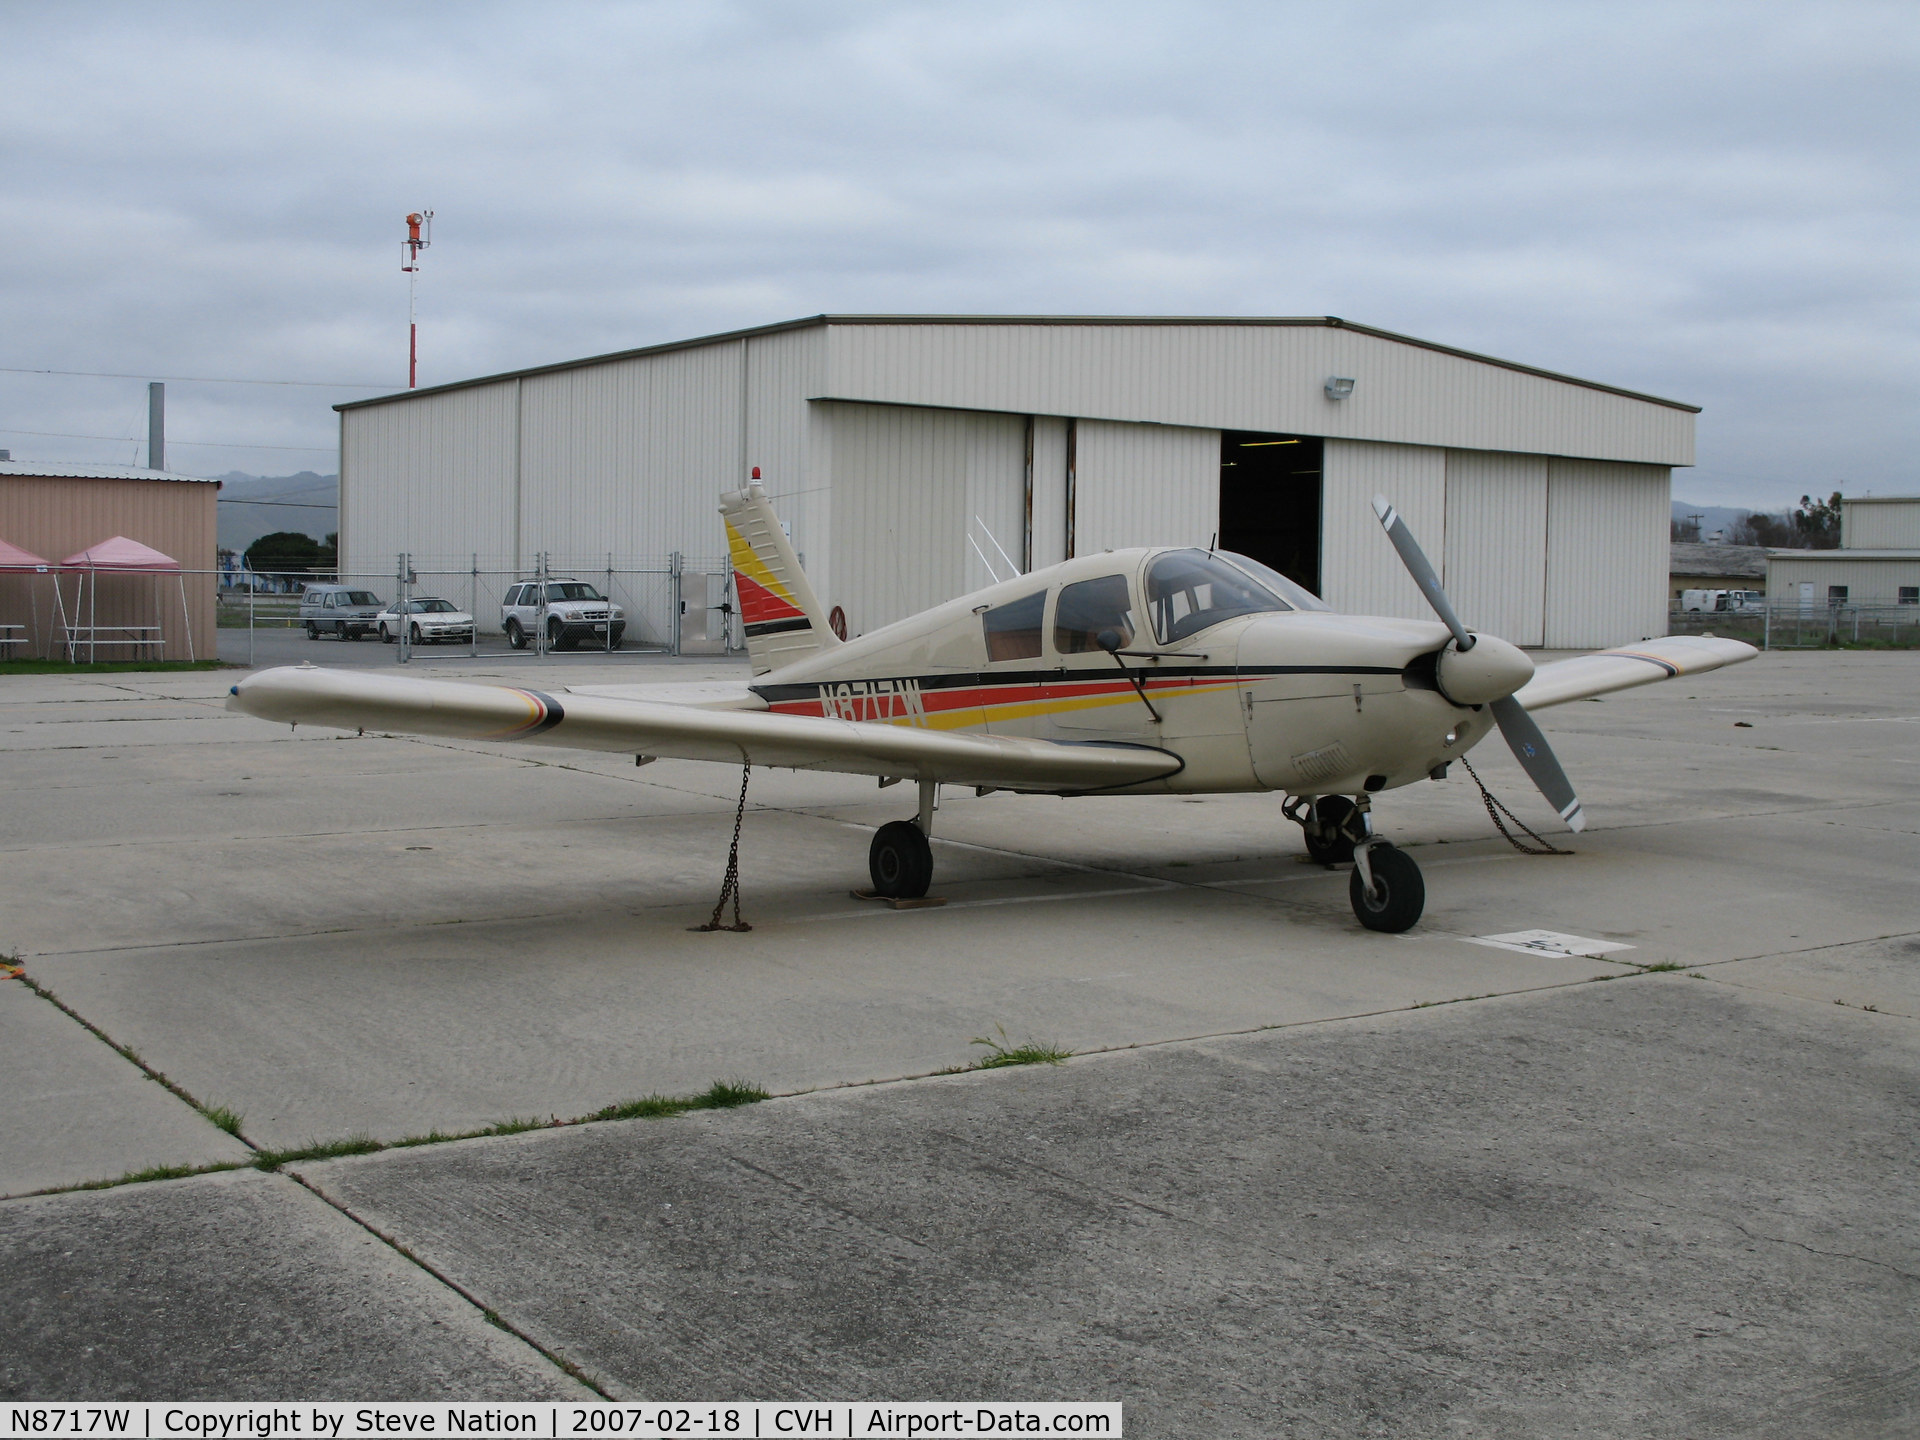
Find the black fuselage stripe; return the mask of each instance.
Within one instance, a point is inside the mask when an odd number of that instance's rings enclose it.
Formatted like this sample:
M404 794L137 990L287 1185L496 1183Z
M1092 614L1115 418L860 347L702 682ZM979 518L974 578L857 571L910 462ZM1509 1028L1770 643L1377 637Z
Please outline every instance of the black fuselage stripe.
M844 684L871 684L908 678L923 691L1005 686L1029 686L1103 682L1123 678L1117 668L1107 672L1097 668L1068 670L1056 669L1015 672L979 672L912 676L843 677L799 684L749 686L752 692L771 703L818 698L821 688ZM1401 667L1307 666L1127 666L1126 678L1137 676L1149 682L1171 679L1250 680L1293 675L1401 675Z

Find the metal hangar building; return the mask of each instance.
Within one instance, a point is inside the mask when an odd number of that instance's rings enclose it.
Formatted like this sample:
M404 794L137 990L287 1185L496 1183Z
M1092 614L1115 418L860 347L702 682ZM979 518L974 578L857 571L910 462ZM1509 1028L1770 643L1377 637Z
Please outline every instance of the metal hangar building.
M529 572L543 552L553 571L588 573L726 553L716 499L759 469L825 604L841 606L857 634L1003 577L1108 547L1219 543L1286 571L1343 611L1425 617L1429 612L1379 529L1369 502L1384 492L1408 519L1468 623L1527 646L1597 647L1665 633L1671 467L1692 464L1697 407L1330 318L820 316L341 404L341 571L391 575L401 551L421 570ZM662 604L638 605L635 637L659 638L671 623Z

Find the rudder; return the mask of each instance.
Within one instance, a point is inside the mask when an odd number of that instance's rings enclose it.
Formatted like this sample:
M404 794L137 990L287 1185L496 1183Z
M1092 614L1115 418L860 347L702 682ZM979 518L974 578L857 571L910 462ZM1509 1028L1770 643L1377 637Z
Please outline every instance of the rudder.
M726 525L733 574L751 666L757 676L807 658L841 643L828 627L826 615L763 488L757 481L742 491L722 494L720 510Z

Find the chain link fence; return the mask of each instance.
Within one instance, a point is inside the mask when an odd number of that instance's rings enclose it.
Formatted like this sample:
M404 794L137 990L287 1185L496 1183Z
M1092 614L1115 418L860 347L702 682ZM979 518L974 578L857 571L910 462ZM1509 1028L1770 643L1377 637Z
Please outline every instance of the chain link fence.
M1710 633L1719 637L1742 640L1764 649L1832 648L1857 646L1863 648L1920 648L1920 604L1811 606L1795 600L1726 611L1675 611L1670 615L1669 634L1681 635Z
M608 655L728 655L744 649L728 559L680 554L656 557L536 555L529 565L482 555L426 556L401 552L381 570L344 570L322 573L234 571L223 573L217 599L217 625L224 631L299 632L316 641L384 643L393 646L397 663L409 663L416 649L461 650L478 657L519 651L540 656L555 650L598 651Z

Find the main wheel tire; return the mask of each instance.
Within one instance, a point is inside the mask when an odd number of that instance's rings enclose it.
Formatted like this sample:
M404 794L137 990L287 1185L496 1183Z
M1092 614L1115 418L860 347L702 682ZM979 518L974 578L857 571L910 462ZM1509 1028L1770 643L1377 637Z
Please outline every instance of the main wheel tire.
M1424 882L1417 864L1402 852L1387 843L1373 845L1368 856L1375 885L1371 894L1366 888L1358 866L1351 873L1349 891L1353 912L1365 928L1386 933L1403 933L1419 921L1424 909Z
M556 618L549 620L547 630L547 648L549 652L555 652L565 648L565 631L562 622Z
M511 648L521 650L527 648L528 638L524 630L516 619L509 619L504 626L506 638Z
M882 826L875 834L870 850L870 874L875 892L888 898L911 899L923 897L930 886L933 870L933 860L928 840L916 824L909 821L894 821Z
M318 628L315 622L309 621L305 623L306 636L310 640L317 640L319 636Z
M388 629L383 622L378 628L378 634L382 643L387 644L392 644L396 643L396 638Z
M1305 836L1309 857L1317 863L1327 866L1351 863L1353 859L1353 840L1342 834L1331 841L1322 841L1310 829ZM1314 803L1314 815L1317 823L1328 830L1336 830L1346 824L1356 810L1352 801L1341 795L1320 796Z
M421 632L417 622L409 626L409 634L410 644L414 646L418 646L422 643Z

